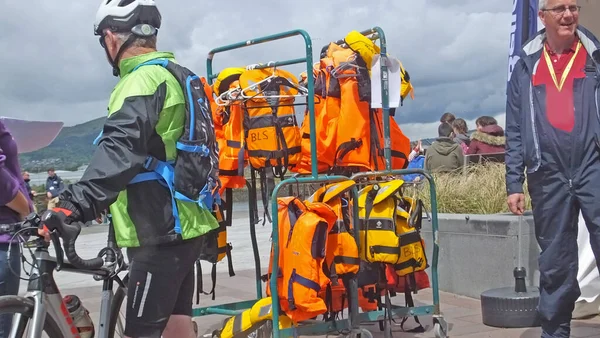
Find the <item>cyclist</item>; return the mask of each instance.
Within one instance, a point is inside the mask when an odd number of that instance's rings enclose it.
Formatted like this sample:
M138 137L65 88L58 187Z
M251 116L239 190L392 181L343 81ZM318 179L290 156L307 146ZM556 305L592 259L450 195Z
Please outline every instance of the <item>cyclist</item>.
M185 100L181 86L174 76L161 66L153 65L135 68L146 61L160 58L175 61L173 53L156 51L156 34L161 25L161 16L153 0L103 0L96 15L95 30L115 76L121 77L109 98L108 117L98 142L98 147L80 181L67 187L59 196L59 202L54 210L64 212L69 222L85 222L95 220L109 205L118 247L127 247L130 263L125 334L129 337L195 337L191 317L194 282L194 264L200 253L202 235L219 226L209 210L201 208L196 204L178 203L182 235L176 233L172 212L170 191L158 181L148 181L127 185L138 174L144 172L144 162L149 154L163 161L174 160L176 153L176 142L182 132L185 113Z

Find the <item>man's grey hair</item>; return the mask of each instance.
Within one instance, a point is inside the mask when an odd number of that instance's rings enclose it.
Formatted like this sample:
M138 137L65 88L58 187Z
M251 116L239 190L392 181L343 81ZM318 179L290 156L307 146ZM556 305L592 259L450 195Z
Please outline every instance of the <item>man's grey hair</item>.
M156 48L157 37L153 36L148 38L142 37L137 37L133 42L128 48L136 47L151 48L157 49ZM115 33L115 34L122 44L126 42L133 33L129 32L117 32L119 33Z
M548 0L539 0L539 4L538 6L539 10L546 9Z

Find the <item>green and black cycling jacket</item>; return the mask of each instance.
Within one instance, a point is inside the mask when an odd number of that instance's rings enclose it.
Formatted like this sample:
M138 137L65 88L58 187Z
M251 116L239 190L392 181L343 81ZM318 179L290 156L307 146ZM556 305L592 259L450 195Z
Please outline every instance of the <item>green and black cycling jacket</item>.
M166 58L175 63L173 54L168 52L153 52L121 60L120 66L120 80L111 94L108 109L108 117L103 129L103 134L88 167L79 182L67 187L62 197L79 207L85 221L93 220L103 210L110 206L118 247L133 247L166 243L197 237L219 226L210 211L201 208L195 203L177 201L182 230L182 235L175 234L170 191L156 180L127 185L137 174L143 171L143 164L149 154L165 162L176 158L176 142L182 133L185 116L185 103L182 88L169 71L158 65L143 66L133 72L136 66L151 59Z

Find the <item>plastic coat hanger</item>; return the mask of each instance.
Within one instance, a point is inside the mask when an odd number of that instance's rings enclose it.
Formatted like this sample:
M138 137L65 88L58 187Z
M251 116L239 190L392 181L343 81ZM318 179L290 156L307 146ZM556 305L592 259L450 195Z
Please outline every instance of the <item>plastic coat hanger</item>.
M348 57L345 62L341 62L339 66L335 67L331 72L331 75L336 78L340 78L357 77L358 75L358 70L367 68L359 66L354 63L356 59L357 55L355 53L348 56ZM356 70L354 74L341 74L341 72L347 69L352 69L352 68Z
M302 97L307 96L308 90L303 86L294 84L288 79L284 77L280 76L276 74L276 67L272 67L272 74L264 79L256 83L254 83L245 88L240 91L239 96L244 99L261 98L289 98ZM280 82L279 86L283 85L288 87L297 89L300 94L294 95L261 95L263 91L257 91L257 94L247 95L245 91L254 90L261 87L259 86L264 83L270 83L275 80ZM252 65L247 67L248 71L253 69L258 65ZM275 62L271 61L267 63L267 68Z

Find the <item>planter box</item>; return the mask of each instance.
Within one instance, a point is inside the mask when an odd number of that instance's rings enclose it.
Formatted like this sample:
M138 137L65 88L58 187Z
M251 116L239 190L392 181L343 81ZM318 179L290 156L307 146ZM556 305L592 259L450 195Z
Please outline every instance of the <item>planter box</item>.
M513 270L518 265L519 229L519 217L511 214L480 215L476 214L438 214L439 233L438 237L440 249L438 259L438 276L440 290L456 294L479 299L481 293L486 290L496 288L514 286ZM537 286L539 278L537 259L540 251L535 238L533 219L530 213L524 215L521 227L522 233L521 247L522 251L522 265L527 269L527 284ZM426 243L426 253L431 265L433 247L432 240L431 222L424 217L422 235ZM431 277L431 267L427 271Z

